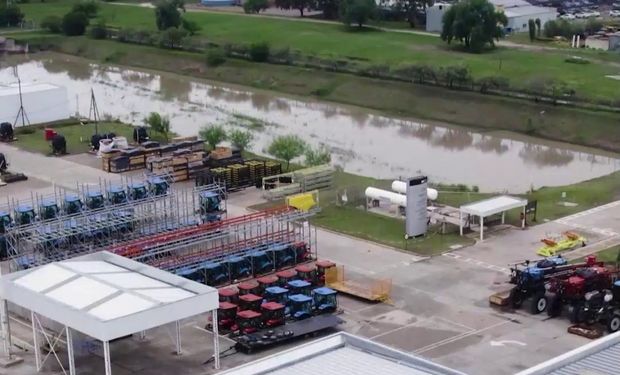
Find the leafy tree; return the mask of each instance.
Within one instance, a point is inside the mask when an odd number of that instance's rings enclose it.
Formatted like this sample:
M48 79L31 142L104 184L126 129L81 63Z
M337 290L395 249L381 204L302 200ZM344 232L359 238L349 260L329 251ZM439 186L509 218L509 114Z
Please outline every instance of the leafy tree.
M173 48L177 48L180 46L183 39L187 34L185 30L179 29L175 27L170 27L160 33L159 45L162 47Z
M89 19L84 13L72 11L64 15L62 22L62 27L63 33L69 36L74 36L83 35L89 23Z
M374 17L376 10L376 4L375 0L342 0L340 6L340 12L341 18L344 24L349 26L354 24L361 28L369 19Z
M316 7L314 0L275 0L276 7L283 9L296 9L300 11L300 16L303 17L304 15L304 9L310 9Z
M529 19L528 22L528 27L529 37L530 41L534 41L536 38L536 27L535 22L533 19Z
M248 131L235 130L230 133L229 139L232 145L237 148L241 151L246 150L250 145L253 139L253 134Z
M337 19L339 15L339 0L316 0L316 9L322 11L324 18L329 19Z
M103 20L99 20L96 25L93 26L90 30L90 36L94 39L104 39L108 37L108 32L107 27L104 21Z
M509 87L509 82L506 77L498 76L488 76L482 78L478 80L479 89L481 93L487 93L491 89L504 89Z
M80 12L85 14L88 18L92 18L96 17L97 14L99 9L99 5L95 1L91 0L87 1L82 1L78 3L75 4L72 9L73 12Z
M199 133L201 139L205 140L209 146L211 150L214 150L219 143L227 139L228 136L224 128L220 125L209 125L211 126L206 126L201 129Z
M13 4L6 4L6 6L3 2L0 6L0 27L9 26L19 26L24 19L24 15L21 10L17 5Z
M541 35L541 22L540 18L536 18L535 22L536 28L537 29L536 32L537 37L540 37Z
M167 116L163 117L157 112L152 112L144 119L144 123L148 125L154 131L163 135L166 141L168 141L170 130L170 121Z
M244 11L244 12L249 14L252 13L256 14L264 10L268 9L269 5L269 1L267 0L246 0L243 5Z
M453 88L457 85L464 86L472 81L471 73L467 67L462 65L458 65L454 66L447 66L440 69L440 74L448 88Z
M160 0L156 5L155 9L156 21L157 28L160 30L166 30L172 27L179 27L182 22L182 17L179 9L184 10L184 4L182 0Z
M306 149L307 145L302 139L295 135L288 135L286 136L279 136L274 139L267 150L269 154L277 158L286 162L286 170L289 170L291 160L302 155Z
M494 39L498 39L502 34L502 26L507 25L507 19L504 13L496 11L493 5L487 0L463 0L450 7L443 16L443 29L440 38L450 44L454 39L464 44L467 49L473 52L481 52L486 45L495 46Z
M315 149L308 148L305 152L305 164L309 166L313 166L327 164L331 162L331 151L325 145L321 145L319 148Z
M62 20L60 17L56 16L47 16L42 20L40 24L41 28L45 29L53 33L58 33L62 32Z
M399 0L394 3L393 9L397 12L403 15L409 24L411 28L414 28L416 23L416 18L418 13L418 9L423 8L430 6L434 3L434 0Z
M603 28L603 22L593 17L591 17L586 21L584 29L586 33L590 35L594 34L599 31Z
M197 33L201 30L201 28L196 22L184 19L182 19L182 28L191 36L195 35Z

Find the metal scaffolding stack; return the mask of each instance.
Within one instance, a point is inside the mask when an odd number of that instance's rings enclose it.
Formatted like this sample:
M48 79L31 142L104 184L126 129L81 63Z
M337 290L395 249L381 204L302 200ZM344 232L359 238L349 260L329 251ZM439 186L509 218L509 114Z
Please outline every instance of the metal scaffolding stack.
M15 270L28 268L104 249L117 244L136 239L176 231L182 228L197 227L202 221L203 217L200 213L198 194L207 190L220 197L225 197L225 191L216 184L192 190L169 191L161 195L147 195L138 199L128 199L123 203L111 204L108 200L104 207L97 209L84 209L70 215L63 213L52 219L46 220L34 220L26 224L17 221L6 228L4 234L7 256L11 261L11 268ZM84 197L90 191L102 191L101 187L89 185L78 189ZM35 197L29 207L36 207L45 200ZM222 210L218 210L218 218L226 212L224 199L221 203ZM20 207L28 206L20 201Z
M111 251L174 273L185 274L189 269L199 273L206 265L225 264L231 259L247 258L256 254L263 254L271 260L273 266L268 270L256 270L253 262L247 260L252 275L270 272L278 269L277 265L276 252L285 249L296 251L295 258L289 266L316 258L316 229L308 224L307 219L316 213L316 210L302 211L286 206L229 219L192 228L182 229L123 244L112 248Z

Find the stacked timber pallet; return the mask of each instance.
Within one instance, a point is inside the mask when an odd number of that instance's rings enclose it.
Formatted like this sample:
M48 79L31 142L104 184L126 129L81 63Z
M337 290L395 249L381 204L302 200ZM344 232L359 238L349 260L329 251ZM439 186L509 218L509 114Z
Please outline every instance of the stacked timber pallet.
M263 178L263 189L265 190L264 197L268 200L276 200L285 198L287 196L308 191L323 189L331 187L333 180L334 168L328 165L322 165L320 166L312 167L298 170L294 172L286 173Z
M196 140L195 137L184 137L186 138L173 139L173 143L161 146L156 142L146 142L142 145L138 147L121 150L113 150L101 153L102 159L102 169L107 172L118 173L126 171L147 168L148 160L159 157L173 157L189 153L194 154L194 157L188 160L189 165L184 168L188 170L188 175L202 168L202 159L204 156L204 141Z
M204 155L203 151L178 150L171 156L155 156L147 158L147 169L155 175L165 175L170 177L174 182L178 182L187 180L195 174L197 170L202 170L202 159Z
M226 184L227 190L231 191L253 186L260 188L263 183L263 178L270 175L280 173L281 169L280 163L271 161L249 160L243 162L242 158L239 162L222 166L222 165L203 170L195 174L196 182L196 186L202 186L214 183Z

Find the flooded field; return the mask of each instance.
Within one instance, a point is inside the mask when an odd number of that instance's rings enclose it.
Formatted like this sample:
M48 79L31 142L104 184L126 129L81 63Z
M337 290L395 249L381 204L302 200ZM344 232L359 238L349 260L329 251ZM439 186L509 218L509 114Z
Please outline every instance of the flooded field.
M463 128L442 124L434 124L384 116L362 108L281 96L268 92L210 82L185 76L97 64L77 58L54 54L39 54L27 59L20 57L0 64L0 85L16 82L15 65L23 82L46 82L66 87L69 94L68 100L71 111L87 117L90 103L90 89L94 89L99 110L102 115L139 125L148 113L154 111L170 117L173 131L182 135L196 135L200 128L208 124L219 123L230 129L245 127L256 135L251 150L261 154L276 135L297 134L314 146L324 144L332 150L332 161L349 172L381 178L394 178L419 174L427 174L432 182L457 183L479 186L482 191L522 192L534 187L564 185L608 174L619 169L620 163L617 155L587 148L512 134L473 132ZM27 112L29 103L23 103Z

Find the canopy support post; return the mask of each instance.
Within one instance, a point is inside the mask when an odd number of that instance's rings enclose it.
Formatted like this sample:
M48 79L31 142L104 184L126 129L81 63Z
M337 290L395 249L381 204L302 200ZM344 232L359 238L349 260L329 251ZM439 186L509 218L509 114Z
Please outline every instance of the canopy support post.
M218 316L217 309L213 309L212 312L213 339L214 355L215 360L214 361L214 367L216 370L220 369L220 350L219 343L218 320Z
M104 357L104 359L105 375L111 375L112 373L111 367L110 354L109 341L103 341Z

